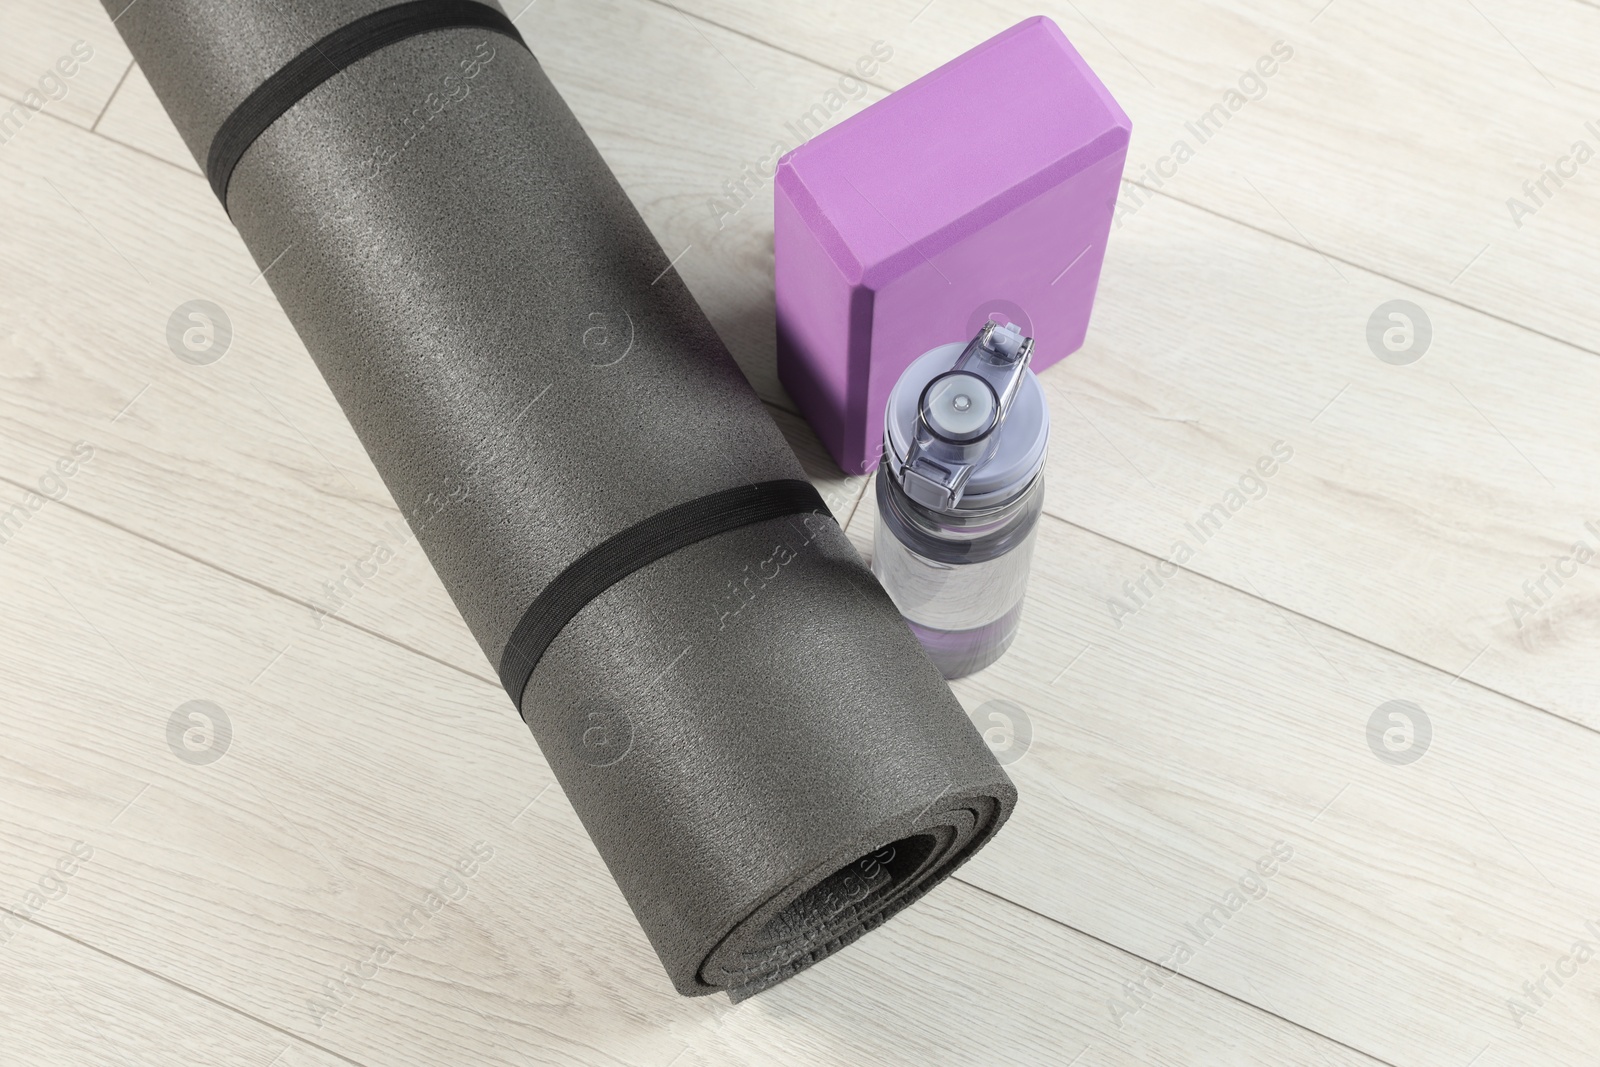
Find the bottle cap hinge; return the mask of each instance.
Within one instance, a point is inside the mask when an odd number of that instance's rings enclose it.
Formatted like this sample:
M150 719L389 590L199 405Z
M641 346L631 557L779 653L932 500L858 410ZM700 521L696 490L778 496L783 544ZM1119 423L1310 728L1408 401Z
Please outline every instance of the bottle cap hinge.
M935 510L949 510L960 503L969 476L995 452L998 435L1023 380L1035 343L1012 324L1001 326L989 321L961 353L952 368L932 379L919 397L915 435L895 474L908 498Z

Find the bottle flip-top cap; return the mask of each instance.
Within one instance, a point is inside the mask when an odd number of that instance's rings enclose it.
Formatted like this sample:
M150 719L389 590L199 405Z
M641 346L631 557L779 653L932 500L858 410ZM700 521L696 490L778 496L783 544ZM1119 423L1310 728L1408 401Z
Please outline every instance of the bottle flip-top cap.
M886 414L887 469L913 501L937 511L976 510L1001 504L1027 486L1042 466L1048 433L1048 414L1037 378L1028 370L1034 343L1015 326L987 323L970 342L940 346L913 362L892 390Z

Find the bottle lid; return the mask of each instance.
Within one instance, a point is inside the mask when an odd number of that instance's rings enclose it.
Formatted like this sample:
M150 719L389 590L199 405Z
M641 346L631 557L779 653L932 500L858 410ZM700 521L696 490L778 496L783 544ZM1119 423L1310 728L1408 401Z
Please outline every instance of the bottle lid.
M1044 464L1050 422L1042 388L1028 367L1034 344L1013 325L999 326L989 321L971 341L941 346L921 356L906 370L890 394L885 420L886 468L913 501L938 512L979 511L1003 505L1028 486Z

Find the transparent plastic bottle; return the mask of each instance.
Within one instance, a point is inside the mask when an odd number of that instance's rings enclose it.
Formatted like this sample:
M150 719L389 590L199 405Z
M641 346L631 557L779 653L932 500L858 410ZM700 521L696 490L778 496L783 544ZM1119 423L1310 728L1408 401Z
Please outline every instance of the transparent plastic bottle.
M891 393L886 419L884 460L875 480L879 517L872 568L945 678L960 678L990 665L1008 649L1020 620L1044 489L1042 472L1050 424L1041 387L1027 366L1033 343L1013 328L990 324L971 342L943 346L924 355L907 370Z

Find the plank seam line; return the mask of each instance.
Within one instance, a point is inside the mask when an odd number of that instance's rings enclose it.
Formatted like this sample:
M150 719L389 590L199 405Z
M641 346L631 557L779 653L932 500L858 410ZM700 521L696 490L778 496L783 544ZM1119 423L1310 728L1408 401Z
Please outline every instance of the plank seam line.
M823 61L763 39L743 30L725 24L697 13L684 11L668 0L647 0L652 4L675 11L684 17L713 27L771 50L801 61L809 65L834 74L851 77L891 94L894 90L890 87L872 79L862 77L858 72L842 71Z
M98 127L125 83L134 66L134 62L130 58L130 61L103 105L89 129L89 133L95 133Z
M1163 191L1150 189L1137 181L1124 177L1121 181L1152 195L1164 198L1283 243L1324 258L1336 261L1363 273L1421 293L1441 302L1485 317L1552 342L1590 357L1600 357L1600 351L1488 310L1467 303L1463 300L1440 293L1423 285L1381 271L1333 252L1323 251L1272 231Z
M58 502L61 508L164 551L290 604L314 611L315 606L271 585L230 569L222 564L194 554L82 507L76 503L65 499ZM480 674L384 633L338 615L327 616L331 621L490 687L503 694L504 690L497 678L484 674ZM0 483L25 491L32 491L29 486L6 474L0 474ZM865 484L855 492L851 514L852 518L864 497ZM840 525L841 530L848 530L848 519Z
M1174 567L1205 582L1241 595L1251 600L1293 615L1315 626L1344 636L1369 648L1389 654L1440 675L1449 675L1448 670L1398 649L1394 649L1283 604L1279 604L1264 597L1183 565L1174 563ZM1600 729L1463 676L1451 676L1453 680L1540 714L1546 715L1568 725L1593 734L1600 734ZM1153 561L1163 559L1143 549L1096 530L1045 511L1044 517L1133 552Z
M1339 255L1321 251L1274 232L1162 191L1152 189L1133 179L1124 176L1120 180L1154 196L1161 196L1295 247L1332 259L1373 276L1417 291L1441 301L1476 313L1592 356L1600 357L1600 350L1591 349L1574 341L1568 340L1434 291L1419 283L1407 281ZM701 15L679 11L686 16L832 73L849 76L887 92L896 91L878 82L831 66L824 62L783 47ZM1600 5L1596 0L1571 0L1579 5L1592 8ZM652 4L678 10L675 6L665 0L647 0Z
M198 990L148 967L141 965L29 916L17 916L28 923L55 936L62 938L102 957L132 969L163 984L189 994L239 1017L246 1019L298 1045L312 1048L354 1067L368 1067L368 1065L295 1033L241 1008Z
M1161 190L1153 190L1133 179L1122 177L1122 181L1152 195L1167 199L1274 240L1343 264L1373 277L1410 289L1455 307L1477 314L1591 357L1600 358L1600 349L1590 348L1578 342L1440 293L1418 282L1409 281L1333 252L1322 251L1280 234ZM40 113L75 129L204 181L204 175L141 148L45 111ZM698 16L688 16L724 30L833 73L841 73L834 68ZM773 400L763 398L764 402L788 414L799 415L798 411ZM645 0L654 5L671 7L663 0ZM0 93L0 98L20 103L8 94ZM1586 6L1593 6L1586 0L1571 0ZM868 82L881 89L886 88L876 82Z
M261 581L242 575L206 558L197 556L86 509L70 501L64 500L58 504L62 508L288 603L310 609L312 605ZM1279 604L1198 571L1175 564L1182 571L1203 581L1291 614L1318 627L1343 635L1369 648L1384 652L1440 675L1448 673L1445 669L1405 652L1391 648L1285 605ZM497 681L405 643L399 639L338 616L331 616L331 621L502 692ZM1592 734L1600 734L1600 729L1578 721L1462 675L1458 681L1478 690ZM1145 550L1104 533L1045 511L1044 517L1152 560L1158 558ZM6 474L0 474L0 483L25 490L30 488ZM863 490L852 513L852 520L864 501L867 485Z
M1213 991L1219 995L1247 1008L1277 1019L1302 1032L1345 1049L1373 1063L1396 1067L1391 1062L1374 1056L1345 1042L1214 986L1158 963L1101 937L1019 903L979 885L960 875L952 875L951 880L956 881L990 897L1093 941L1114 951L1142 961L1159 970L1164 970L1195 986Z
M1591 356L1600 357L1600 351L1436 292L1421 284L1410 282L1338 255L1325 252L1274 232L1162 191L1151 189L1138 181L1124 176L1118 180L1135 186L1149 194L1166 198L1290 245L1339 262L1375 277L1415 290L1448 304L1477 313ZM824 62L783 47L704 16L679 11L686 16L832 73L849 76L890 93L894 90L878 82L831 66ZM1588 8L1600 8L1600 0L1571 0L1576 4ZM679 10L666 0L647 0L653 4Z
M856 493L849 514L841 525L841 529L848 535L850 525L865 499L867 492L872 489L875 475L870 474L862 477L863 483Z
M121 149L127 150L188 175L202 177L197 170L193 171L144 149L83 126L49 110L34 112L35 117L42 117L62 124L72 130L98 138ZM25 107L21 100L0 90L0 100L9 101Z
M176 990L197 998L279 1035L294 1044L312 1048L353 1067L369 1067L365 1063L293 1032L238 1006L196 989L180 981L29 916L17 916L25 922L49 934L63 939L114 963L131 969ZM1159 968L1160 964L1103 938L1008 898L960 876L952 876L952 880L1003 904L1020 910L1052 925L1072 932L1120 954ZM1178 971L1169 971L1188 984L1209 990L1246 1008L1277 1019L1302 1032L1348 1050L1374 1063L1395 1067L1390 1062L1372 1056L1338 1039Z
M113 522L66 501L61 501L63 509L75 513L283 600L302 606L307 606L284 593ZM206 995L56 929L30 919L35 925L209 1001L304 1044L311 1045L358 1067L366 1066L282 1029L249 1013ZM1199 572L1180 568L1198 579L1239 594L1251 600L1290 612L1311 623L1342 634L1362 644L1394 655L1441 674L1445 673L1442 669L1305 615L1287 606L1277 604ZM977 885L956 875L953 880L1104 945L1155 966L1160 966L1134 952ZM413 648L385 635L335 617L334 620L404 651L433 661L499 691L499 684ZM1180 972L1173 972L1191 983L1209 989L1236 1002L1263 1012L1306 1032L1322 1038L1363 1056L1367 1054L1337 1039L1319 1032ZM1070 521L1047 513L1048 518L1151 559L1156 557L1141 549ZM1597 732L1589 727L1466 679L1467 684L1582 729ZM1 474L0 481L18 488L26 488ZM1389 1062L1369 1057L1379 1063Z
M312 605L265 583L233 571L213 561L197 556L86 509L64 499L60 507L288 603L310 609ZM1440 675L1448 674L1447 670L1411 654L1389 647L1283 604L1279 604L1199 571L1175 564L1178 569L1203 581L1291 614L1318 627L1340 634L1370 648L1389 654ZM336 623L503 692L497 681L405 643L399 639L335 615L329 617ZM1599 729L1462 675L1456 680L1480 691L1592 734L1600 734ZM1148 551L1047 511L1044 517L1152 560L1158 558ZM0 483L28 491L29 487L7 475L0 473ZM852 515L852 521L864 500L868 486L864 485ZM848 530L849 521L841 527Z
M86 130L77 124L57 116L51 116L75 130L87 133L121 149L130 151L175 170L184 175L205 181L204 175L144 149L93 129ZM761 396L758 390L758 396L764 404L776 410L803 420L804 416L794 407L788 406L776 399ZM12 99L1 92L0 99ZM752 389L756 389L755 383L751 382Z
M314 609L315 605L301 600L270 585L234 571L214 561L198 556L63 499L56 503L61 509L78 515L273 597L299 607ZM503 694L504 690L496 680L486 675L480 675L423 650L415 648L395 638L334 615L329 617L332 621L484 684ZM30 487L5 474L0 474L0 483L31 492Z

